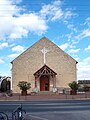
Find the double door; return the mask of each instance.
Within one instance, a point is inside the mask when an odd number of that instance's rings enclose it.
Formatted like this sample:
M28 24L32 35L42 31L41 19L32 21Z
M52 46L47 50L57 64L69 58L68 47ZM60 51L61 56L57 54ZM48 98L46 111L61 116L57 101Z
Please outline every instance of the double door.
M44 75L40 77L40 91L49 91L49 77L46 75Z

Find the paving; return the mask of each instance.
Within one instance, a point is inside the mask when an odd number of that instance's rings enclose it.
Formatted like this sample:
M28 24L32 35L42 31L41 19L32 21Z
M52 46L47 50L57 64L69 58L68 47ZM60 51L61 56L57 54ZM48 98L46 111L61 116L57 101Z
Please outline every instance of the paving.
M85 92L87 93L78 93L77 95L63 94L49 94L51 95L47 94L49 95L45 94L40 95L38 94L33 95L35 94L31 95L29 94L25 96L23 96L19 93L15 94L14 92L12 95L13 96L8 96L8 95L4 93L0 93L0 100L3 101L7 101L5 100L10 101L31 101L46 100L51 100L56 99L54 100L58 99L56 100L69 99L89 99L90 97L90 92Z

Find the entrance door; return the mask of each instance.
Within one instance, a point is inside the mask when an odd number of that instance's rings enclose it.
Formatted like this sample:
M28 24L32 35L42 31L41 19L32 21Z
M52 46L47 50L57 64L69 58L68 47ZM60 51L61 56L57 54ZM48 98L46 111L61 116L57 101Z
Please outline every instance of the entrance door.
M49 77L45 75L44 75L40 77L40 91L49 91Z

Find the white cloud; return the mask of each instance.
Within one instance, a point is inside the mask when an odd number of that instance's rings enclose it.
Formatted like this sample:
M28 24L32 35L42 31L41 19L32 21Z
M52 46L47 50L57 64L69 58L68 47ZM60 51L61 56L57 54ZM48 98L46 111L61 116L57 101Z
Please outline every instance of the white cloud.
M14 4L16 3L17 4L23 1L21 0L12 0Z
M0 0L0 16L2 17L9 17L15 15L17 15L20 11L19 6L18 8L15 4L14 5L12 0L11 0ZM6 19L4 18L2 18L4 19ZM7 19L9 18L6 18Z
M67 10L68 11L64 12L64 19L68 19L72 17L74 15L71 11Z
M80 60L80 59L77 54L74 54L73 57L77 62Z
M0 60L0 64L3 64L4 62L1 58Z
M38 14L35 13L25 14L20 15L20 11L23 9L19 6L18 7L14 4L11 3L13 3L12 0L0 0L0 36L2 37L9 36L9 38L13 39L17 38L21 38L28 35L29 32L32 32L39 35L45 32L47 29L48 28L45 20L41 18ZM13 17L16 16L18 17ZM4 24L7 23L9 24Z
M90 17L86 18L84 25L88 25L90 28Z
M68 24L67 27L68 28L72 31L77 32L77 31L76 27L72 24Z
M83 30L82 29L81 33L80 33L76 36L73 37L78 40L77 43L81 40L85 38L90 37L90 28L88 28Z
M20 55L17 53L15 53L13 54L8 55L8 58L12 58L13 59L17 57L18 56Z
M86 48L85 49L86 51L90 51L90 45Z
M83 60L85 63L90 63L90 57L88 57Z
M84 30L83 29L82 36L83 37L90 37L90 29L89 28Z
M52 21L59 19L63 16L63 12L60 6L61 5L61 1L60 0L56 0L58 1L55 1L50 4L42 6L42 9L40 11L40 16L46 19L47 17L47 20L51 20Z
M25 14L19 17L14 19L14 30L13 28L12 32L9 37L12 38L20 38L24 36L27 36L29 32L33 32L37 34L43 34L43 31L44 33L47 29L47 26L45 20L44 20L37 15L33 13L29 13L31 14Z
M63 50L67 49L69 45L70 44L66 43L59 46L62 50Z
M18 4L13 4L13 2L17 3L18 1L18 0L17 1L13 0L0 0L0 5L1 3L0 8L0 35L2 38L6 36L8 36L9 39L14 39L18 38L27 37L27 36L29 32L33 33L32 32L38 35L41 35L47 31L48 27L48 21L54 21L62 19L64 22L64 19L72 18L70 17L74 14L69 10L62 10L61 5L62 1L60 0L54 0L56 1L49 3L51 4L43 5L40 11L36 13L37 12L35 12L28 11L28 13L24 13L20 14L21 11L23 11L23 7L22 9L21 6L16 5ZM19 0L20 3L22 1L20 0ZM4 24L7 23L9 24ZM15 17L16 16L18 17Z
M8 46L10 47L14 47L15 45L15 43L13 43Z
M79 49L71 49L67 52L72 53L76 53L80 51L80 47Z
M77 35L73 37L74 39L74 44L78 44L81 40L86 38L90 39L90 17L88 17L83 24L79 24L85 28L83 29L80 31L81 30L77 31L79 33Z
M18 45L12 48L13 53L14 52L18 52L19 53L24 51L24 47L19 45Z
M48 21L53 21L62 19L63 21L69 19L74 15L71 10L66 9L68 10L63 10L61 6L62 5L62 1L60 0L56 0L50 4L42 6L42 9L40 11L40 16L46 19L48 20L46 21L50 20Z
M24 35L24 37L27 36L28 33L29 32L21 27L18 27L18 29L14 29L13 31L14 32L9 35L9 39L12 38L10 39L22 38Z
M8 47L8 42L3 42L5 43L0 43L0 49L3 49L4 47Z
M12 5L12 1L10 0L0 0L0 36L3 37L4 36L5 38L5 35L9 35L12 31L12 27L14 29L13 23L14 17L13 19L13 15L18 15L20 11L20 10L16 5Z
M78 62L77 67L78 69L77 74L78 80L82 79L81 80L87 79L85 80L90 80L90 63L88 63L88 59L90 62L90 58L85 58L82 62Z
M15 45L12 49L12 52L16 52L7 56L9 57L7 58L15 59L18 55L19 57L20 53L21 53L26 49L22 46L18 45L16 47Z
M74 57L74 58L77 62L81 59L79 57Z

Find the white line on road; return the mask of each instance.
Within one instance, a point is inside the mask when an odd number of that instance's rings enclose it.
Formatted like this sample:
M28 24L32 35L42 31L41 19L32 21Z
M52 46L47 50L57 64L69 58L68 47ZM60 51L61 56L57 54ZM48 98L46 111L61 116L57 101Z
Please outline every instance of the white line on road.
M48 119L36 116L35 114L35 116L33 115L28 114L28 116L33 117L31 118L36 118L37 119L38 118L40 120L48 120Z

